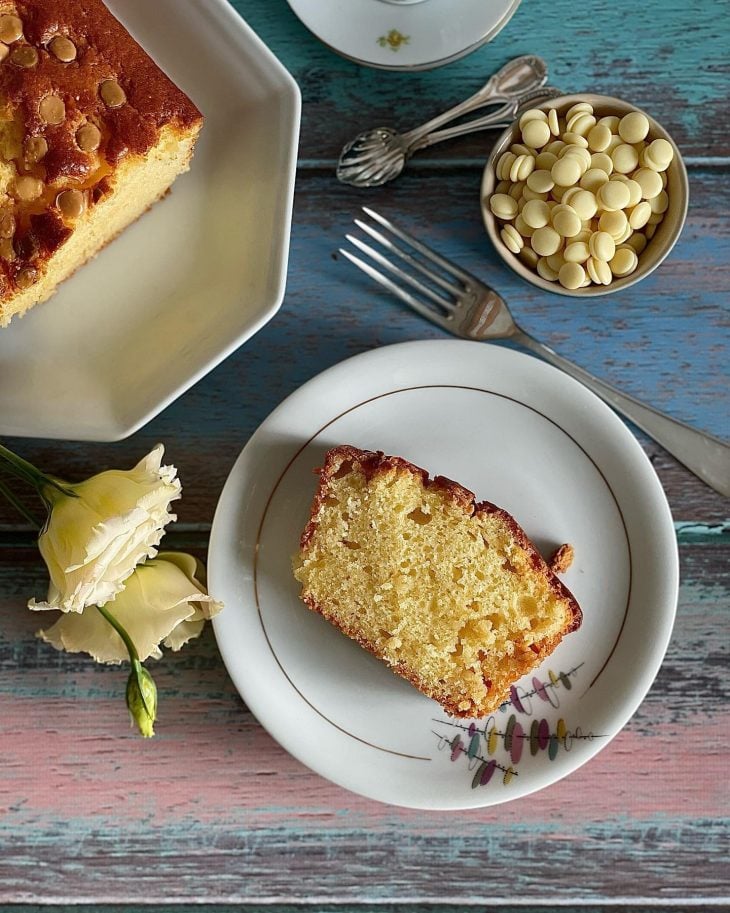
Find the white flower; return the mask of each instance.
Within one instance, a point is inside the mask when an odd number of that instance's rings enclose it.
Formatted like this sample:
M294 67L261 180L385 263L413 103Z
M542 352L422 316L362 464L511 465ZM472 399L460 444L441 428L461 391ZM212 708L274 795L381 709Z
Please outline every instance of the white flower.
M150 657L161 658L161 644L177 652L187 641L201 634L205 621L217 614L224 606L206 593L203 566L187 553L161 552L156 558L141 565L127 578L124 588L117 596L109 610L124 628L132 641L142 662ZM62 615L52 627L38 632L38 636L59 650L89 653L97 662L120 663L128 658L128 652L120 636L94 606L89 606L81 614L71 613Z
M47 602L30 601L27 607L37 610L52 609L80 613L88 606L107 604L122 590L126 579L140 561L155 555L167 523L177 518L169 510L171 502L181 496L181 486L174 466L161 466L164 446L158 445L130 471L110 470L73 485L63 485L74 494L64 494L61 490L48 486L43 492L51 504L51 512L45 528L39 538L39 548L49 570L50 580Z

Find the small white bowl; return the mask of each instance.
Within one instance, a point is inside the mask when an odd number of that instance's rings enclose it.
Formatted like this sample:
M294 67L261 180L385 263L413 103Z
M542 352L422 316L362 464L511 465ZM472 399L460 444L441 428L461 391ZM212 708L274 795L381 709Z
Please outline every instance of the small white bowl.
M639 111L646 116L650 123L649 139L665 138L674 148L674 157L667 171L667 191L669 206L661 223L639 258L637 269L630 276L614 279L609 286L593 285L573 290L567 289L558 283L545 280L505 246L499 234L501 225L490 210L488 203L497 183L495 168L498 159L514 142L521 142L520 128L517 122L503 132L496 143L485 168L481 186L481 206L484 225L496 250L505 263L521 277L533 285L550 292L573 297L594 297L613 293L635 284L656 269L669 253L678 239L685 221L689 199L689 186L687 172L679 150L667 131L646 112L618 98L587 93L581 93L550 100L535 107L545 110L555 107L560 115L577 102L590 102L598 116L616 115L621 116L633 111Z

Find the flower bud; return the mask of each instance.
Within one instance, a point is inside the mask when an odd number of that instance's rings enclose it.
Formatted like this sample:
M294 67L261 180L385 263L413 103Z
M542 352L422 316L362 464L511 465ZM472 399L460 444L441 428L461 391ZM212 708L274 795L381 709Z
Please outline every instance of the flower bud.
M139 662L135 662L129 677L126 690L126 700L132 722L136 724L142 736L146 738L154 736L154 730L153 726L156 719L157 707L157 690L153 679L149 672Z

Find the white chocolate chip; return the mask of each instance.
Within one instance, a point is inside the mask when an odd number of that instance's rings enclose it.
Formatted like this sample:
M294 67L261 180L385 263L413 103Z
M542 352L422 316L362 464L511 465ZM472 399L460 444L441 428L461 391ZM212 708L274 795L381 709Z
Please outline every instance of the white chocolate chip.
M611 235L616 243L625 231L629 221L621 208L613 211L604 211L600 217L598 225L599 230L606 232Z
M593 258L603 260L607 262L611 260L615 253L615 241L608 232L598 231L592 234L589 243L589 247L590 253Z
M598 188L596 195L597 202L600 208L610 211L622 209L627 206L630 198L630 193L626 185L619 181L609 180Z
M646 137L649 131L649 122L645 115L638 111L634 111L627 114L621 118L618 127L618 132L625 143L633 144L643 141Z
M563 134L563 141L568 144L577 145L588 149L588 142L586 138L580 134L569 131Z
M551 131L548 122L538 119L533 119L526 122L522 130L522 138L524 143L536 149L541 148L549 142L551 138Z
M612 135L610 129L604 124L596 123L587 134L588 144L588 148L593 152L597 153L602 152L608 147Z
M537 268L538 257L531 247L525 246L521 249L519 255L520 259L529 266L533 271Z
M577 159L571 156L560 158L554 165L551 170L551 175L556 184L566 187L572 186L580 180L582 171L581 166Z
M650 199L649 204L653 214L662 214L666 212L669 204L669 200L666 191L663 190L654 197Z
M649 200L658 195L662 190L661 178L659 177L658 173L650 168L641 168L633 175L633 179L640 185L643 199Z
M575 210L571 207L566 205L558 211L554 210L552 216L552 223L554 228L562 238L571 238L578 234L582 228L582 222Z
M531 245L533 250L540 256L549 256L556 253L560 249L562 242L560 235L550 226L546 226L535 230L531 238Z
M627 242L634 250L638 257L643 252L647 244L647 240L644 234L640 232L634 232L630 237Z
M644 200L629 210L628 217L630 226L634 230L642 229L647 223L652 213L650 204Z
M634 272L638 264L638 256L636 252L632 247L624 246L617 250L609 265L614 276L619 277L624 277Z
M506 194L493 194L490 199L490 207L493 214L498 218L502 220L511 220L518 214L518 204L512 197Z
M516 254L520 252L524 245L524 241L522 237L513 225L508 224L504 226L500 234L505 245L511 252Z
M662 138L658 138L651 142L645 151L645 160L647 165L651 168L657 171L664 171L672 161L674 154L673 146L666 140Z
M598 152L593 154L592 153L590 168L603 171L606 175L611 175L614 169L612 157L605 152Z
M569 121L572 117L581 112L585 112L589 114L593 114L594 110L591 104L587 102L578 102L566 111L566 121Z
M590 253L588 245L585 241L573 241L565 247L564 254L564 258L566 262L572 262L583 263L588 260Z
M570 118L567 124L568 132L577 134L581 136L585 137L596 124L596 119L592 114L582 111L577 113Z
M582 286L586 278L586 274L583 266L575 262L565 262L559 271L558 278L561 285L567 289L574 290Z
M604 260L591 257L586 261L586 271L588 275L595 284L606 285L610 284L612 277L612 272L608 263Z
M539 120L547 122L548 116L542 109L529 109L523 113L520 118L519 123L520 130L522 130L527 123L532 120Z
M617 134L619 126L620 120L619 116L612 115L601 117L597 122L608 127L612 134Z
M590 168L583 175L580 180L580 187L596 195L600 187L609 181L608 174L602 170L594 168Z
M545 169L534 170L527 178L527 187L531 190L538 193L545 193L551 190L555 184L550 171Z
M558 114L556 109L554 107L548 111L548 124L550 131L553 136L559 136L560 130Z
M578 188L575 193L571 198L571 204L580 217L583 221L591 219L596 215L598 206L596 198L594 194L588 190Z
M611 153L611 157L613 162L614 170L623 174L627 174L636 169L639 163L639 157L637 152L632 145L622 143L618 143Z
M509 175L510 180L514 182L523 181L531 174L535 167L535 158L531 155L523 155L517 156L511 165Z
M527 202L522 211L522 217L526 224L534 229L542 228L548 224L550 220L550 209L544 201L532 200Z
M520 181L511 185L508 191L508 195L515 199L519 203L520 198L522 197L525 186L525 181Z
M641 187L634 179L628 179L625 184L629 190L629 201L626 207L632 207L638 204L641 200Z
M552 269L549 265L547 258L542 257L538 259L537 266L537 271L540 276L547 281L554 282L558 280L558 272Z
M556 154L543 150L536 158L536 169L550 171L557 158Z

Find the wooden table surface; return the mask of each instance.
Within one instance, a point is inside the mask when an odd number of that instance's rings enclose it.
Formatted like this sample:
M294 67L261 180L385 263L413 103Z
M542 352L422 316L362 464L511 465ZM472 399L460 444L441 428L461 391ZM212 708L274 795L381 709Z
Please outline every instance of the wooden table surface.
M420 74L385 73L358 67L330 53L298 23L283 0L235 0L235 6L296 77L303 91L304 111L287 296L280 312L266 328L139 433L120 444L99 445L17 439L10 445L47 470L77 479L105 467L130 465L160 439L185 484L178 522L166 542L204 554L217 497L237 453L270 410L306 380L349 355L392 342L442 335L383 296L334 254L359 205L370 201L412 225L448 255L499 287L525 327L594 373L697 427L728 437L728 210L727 17L716 2L525 0L507 29L491 44L447 68ZM220 911L274 904L333 904L345 909L553 908L719 906L728 899L728 645L730 528L727 503L647 439L641 438L668 494L680 547L682 582L677 622L667 657L652 691L624 731L590 763L550 789L504 806L450 814L397 809L361 799L321 779L288 756L263 730L239 699L219 658L212 631L154 668L162 702L157 738L144 742L130 731L122 698L123 672L56 652L34 638L38 620L23 608L27 596L43 592L45 575L29 527L2 513L0 568L0 903L116 905L133 911L145 904L173 905L179 911L208 904ZM494 135L459 140L415 159L404 177L385 189L360 193L337 184L332 171L339 147L360 128L381 122L412 126L467 95L509 57L531 51L547 58L553 83L569 91L593 90L624 97L651 111L672 132L690 167L691 205L684 233L667 262L647 281L611 297L584 301L544 294L523 284L498 263L481 227L478 200L481 169Z

